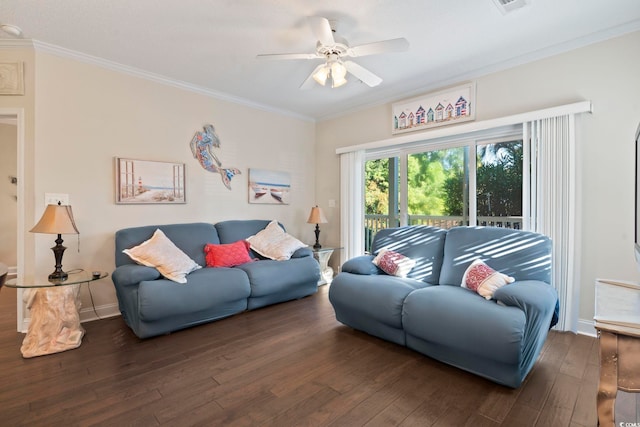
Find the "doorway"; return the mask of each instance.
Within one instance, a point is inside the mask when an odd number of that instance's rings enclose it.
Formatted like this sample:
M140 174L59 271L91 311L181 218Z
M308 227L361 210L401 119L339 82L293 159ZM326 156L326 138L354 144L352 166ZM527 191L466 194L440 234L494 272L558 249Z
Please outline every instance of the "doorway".
M17 264L17 240L18 220L17 211L18 195L17 120L15 116L0 116L0 151L2 154L0 157L0 170L4 172L0 179L0 203L3 208L3 213L0 217L0 241L3 243L0 246L0 262L6 264L10 269L10 274L15 275Z
M15 235L7 234L7 241L12 240L11 244L5 243L7 253L2 252L0 256L7 257L7 261L3 260L9 267L9 277L24 277L24 254L25 242L24 238L25 222L24 172L25 162L25 116L23 108L0 108L0 121L3 133L11 136L3 136L0 142L2 157L7 157L7 170L3 162L2 171L4 172L0 179L0 190L5 192L0 194L4 196L3 203L4 212L2 218L8 217L7 221L12 224ZM21 332L25 331L24 306L22 299L23 289L17 289L15 299L17 331ZM4 235L1 241L5 242Z

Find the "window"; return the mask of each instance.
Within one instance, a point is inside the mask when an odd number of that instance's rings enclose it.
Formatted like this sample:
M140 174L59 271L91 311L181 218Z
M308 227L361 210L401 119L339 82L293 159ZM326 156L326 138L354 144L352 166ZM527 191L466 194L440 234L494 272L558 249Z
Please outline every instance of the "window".
M365 197L365 250L369 251L375 234L379 229L408 225L426 225L448 228L461 225L479 225L522 229L523 165L523 147L521 135L496 139L453 141L442 144L423 145L384 154L383 158L371 155L365 163L364 193Z

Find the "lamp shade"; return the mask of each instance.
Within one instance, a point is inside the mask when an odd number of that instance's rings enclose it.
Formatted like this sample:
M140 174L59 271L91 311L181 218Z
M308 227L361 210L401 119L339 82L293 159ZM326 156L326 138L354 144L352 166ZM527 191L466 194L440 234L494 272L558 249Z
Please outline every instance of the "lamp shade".
M67 205L57 205L49 204L46 208L40 220L30 231L35 233L54 234L79 234L79 233L74 220L71 206Z
M316 224L323 224L328 222L322 210L318 206L314 206L316 207L313 207L308 218L307 223Z

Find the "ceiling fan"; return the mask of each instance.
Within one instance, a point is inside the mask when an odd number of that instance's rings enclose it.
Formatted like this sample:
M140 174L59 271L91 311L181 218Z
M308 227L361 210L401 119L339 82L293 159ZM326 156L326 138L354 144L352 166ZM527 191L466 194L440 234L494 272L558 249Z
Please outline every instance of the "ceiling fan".
M383 82L381 78L355 62L344 58L351 57L359 57L377 54L406 51L410 43L404 38L400 38L381 41L350 47L345 39L335 35L335 22L322 17L309 17L308 21L312 31L317 39L316 49L315 53L271 54L256 55L260 59L286 60L297 59L324 59L325 63L318 65L302 84L300 89L310 89L315 82L324 86L330 77L332 86L334 88L344 85L347 81L346 76L347 72L351 74L372 88Z

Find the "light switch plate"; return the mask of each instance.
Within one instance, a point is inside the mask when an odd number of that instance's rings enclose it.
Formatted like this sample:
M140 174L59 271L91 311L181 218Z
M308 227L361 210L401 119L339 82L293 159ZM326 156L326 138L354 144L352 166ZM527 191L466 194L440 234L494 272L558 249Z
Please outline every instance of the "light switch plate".
M69 194L61 193L45 193L45 205L61 203L61 205L69 205Z

